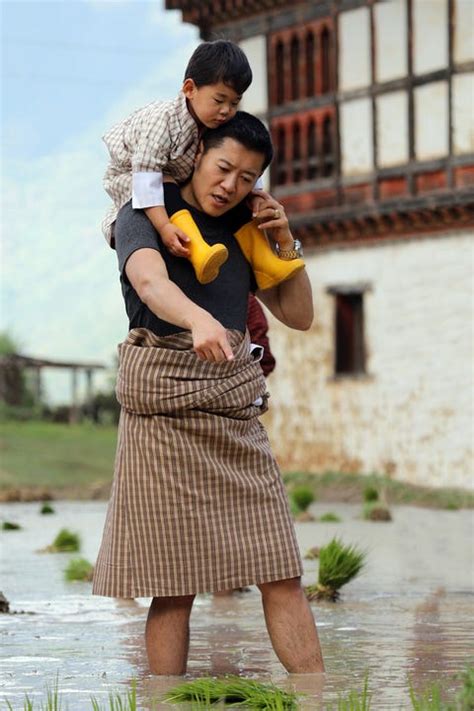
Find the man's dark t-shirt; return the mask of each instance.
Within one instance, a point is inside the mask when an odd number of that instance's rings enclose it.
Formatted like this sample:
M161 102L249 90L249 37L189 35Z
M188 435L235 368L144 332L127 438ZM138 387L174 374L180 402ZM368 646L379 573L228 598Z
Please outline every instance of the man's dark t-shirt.
M251 266L245 258L233 234L251 218L250 210L242 203L220 217L211 217L189 205L183 200L176 185L165 183L165 206L169 215L186 207L190 212L206 241L211 245L222 242L230 252L227 261L223 264L216 279L208 284L202 285L198 282L191 264L188 259L173 256L164 245L160 237L143 211L133 209L130 202L123 206L118 215L114 228L115 245L119 263L122 291L129 320L129 329L144 327L159 336L167 336L184 329L160 319L142 302L126 276L125 267L127 260L136 249L149 248L159 251L166 265L169 278L195 303L209 312L226 328L245 332L247 318L248 294L255 291L257 287Z

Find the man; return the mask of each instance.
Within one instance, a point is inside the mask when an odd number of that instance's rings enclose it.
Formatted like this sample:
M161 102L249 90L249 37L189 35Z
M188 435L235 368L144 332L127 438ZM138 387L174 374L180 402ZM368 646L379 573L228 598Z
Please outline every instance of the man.
M259 364L252 359L246 326L248 293L257 288L254 275L232 234L250 218L244 201L272 157L271 139L261 121L241 111L230 122L203 136L191 181L181 189L169 185L165 198L169 215L182 208L189 209L209 244L225 243L230 255L212 284L198 284L189 262L169 254L143 213L126 204L119 213L114 231L123 290L131 331L120 349L117 395L122 406L114 481L102 543L94 578L94 594L118 597L152 597L145 635L151 673L167 675L185 674L189 643L189 619L195 594L257 585L261 592L266 623L274 650L287 671L296 673L323 672L324 668L314 619L300 583L302 567L283 483L258 415L266 409L265 380ZM309 329L313 318L311 286L304 269L291 279L256 295L284 325L301 330ZM298 258L284 209L263 191L257 219L277 246L281 258Z

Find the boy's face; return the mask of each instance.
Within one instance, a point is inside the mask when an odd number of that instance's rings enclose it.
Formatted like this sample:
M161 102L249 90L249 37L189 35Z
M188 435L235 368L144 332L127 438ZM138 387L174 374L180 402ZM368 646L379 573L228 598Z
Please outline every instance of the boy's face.
M193 116L208 128L214 128L231 119L236 113L241 97L234 89L221 82L214 84L197 87L192 79L186 79L183 85L183 91L189 103L189 107Z
M201 148L196 158L195 168L191 181L183 190L183 197L194 206L212 216L220 216L231 209L245 198L253 188L256 180L262 172L264 157L261 153L249 150L233 138L228 137L224 139L220 145L210 149L203 155Z

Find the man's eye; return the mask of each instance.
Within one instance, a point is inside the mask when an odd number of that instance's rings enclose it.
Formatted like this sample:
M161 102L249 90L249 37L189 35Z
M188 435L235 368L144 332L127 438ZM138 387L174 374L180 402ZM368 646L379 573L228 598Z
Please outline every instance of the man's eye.
M222 104L223 102L223 101L216 98L214 98L214 101L218 104Z
M228 168L220 165L217 167L223 172L228 172Z
M236 108L238 107L240 102L238 100L237 102L233 102L232 105L235 109Z
M244 176L242 176L244 181L244 182L248 183L252 183L253 181L252 179Z

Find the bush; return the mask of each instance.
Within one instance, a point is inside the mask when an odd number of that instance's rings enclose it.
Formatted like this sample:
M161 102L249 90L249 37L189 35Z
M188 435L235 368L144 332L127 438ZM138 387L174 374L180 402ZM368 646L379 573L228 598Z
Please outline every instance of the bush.
M320 517L320 522L332 522L336 523L341 522L341 518L336 514L332 512L327 512Z

